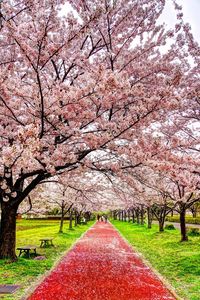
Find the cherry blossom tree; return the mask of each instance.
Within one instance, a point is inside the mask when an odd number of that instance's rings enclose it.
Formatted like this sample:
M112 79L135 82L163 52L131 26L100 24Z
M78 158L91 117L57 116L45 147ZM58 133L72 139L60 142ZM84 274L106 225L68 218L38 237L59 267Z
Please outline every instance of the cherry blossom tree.
M158 219L160 224L162 225L167 214L173 210L179 211L180 217L181 239L182 243L183 242L188 240L186 229L186 223L185 219L186 211L197 202L199 202L200 198L199 189L199 180L198 176L195 176L189 172L185 170L178 173L172 172L174 173L167 176L169 177L164 177L164 181L162 184L162 189L160 185L155 189L159 190L159 193L162 197L162 201L155 207L154 212Z
M104 163L97 157L105 155L114 158L119 155L131 155L136 159L128 161L132 164L135 160L141 162L141 153L145 153L145 147L142 143L138 146L137 140L141 139L142 132L152 135L153 129L152 124L166 121L170 112L178 110L181 102L185 95L182 89L182 79L187 80L185 75L190 69L187 56L189 32L185 30L179 6L175 5L177 16L177 23L174 29L168 30L157 22L165 6L165 0L90 1L70 1L73 11L62 15L63 0L14 1L1 1L0 14L0 105L1 112L0 125L0 197L1 209L0 258L8 257L16 259L15 250L16 213L19 205L40 182L54 175L88 167L96 169L116 169L116 161ZM153 154L149 149L149 156Z
M188 239L186 229L185 215L187 210L196 203L198 203L200 199L199 186L200 183L198 174L194 174L194 164L189 164L188 160L186 166L179 164L177 159L177 163L172 165L166 164L164 169L162 165L157 166L156 169L149 170L149 167L146 173L143 168L139 178L140 182L149 188L153 190L155 195L153 208L154 214L157 218L159 222L161 232L163 229L164 221L166 216L170 211L175 210L179 212L180 216L181 237L181 241L187 241ZM144 176L141 179L141 174Z
M107 187L102 185L105 184L105 180L98 181L103 176L93 176L95 175L88 172L81 175L79 172L78 176L74 171L73 173L73 177L70 177L69 174L61 177L55 176L49 180L44 181L33 190L27 198L27 200L22 202L18 209L18 213L24 213L28 211L33 212L39 214L47 214L50 210L55 209L59 209L60 221L60 227L59 232L62 233L63 231L64 219L67 215L70 221L69 224L69 228L72 229L72 221L74 216L75 226L80 223L82 216L90 217L91 211L93 211L101 206L102 206L103 197L106 198L103 195L103 192Z
M172 179L172 181L174 185L172 190L170 196L172 200L176 201L176 210L179 212L180 216L181 238L181 241L187 241L188 239L186 229L186 224L185 217L187 208L188 209L193 205L200 200L199 187L199 178L195 176L195 178L188 172L187 172L184 177L181 178L177 176L176 177Z
M197 202L193 204L189 209L191 211L193 218L196 218L197 217L200 206L200 202Z
M60 221L59 232L62 233L63 231L64 219L67 214L70 213L70 209L71 211L73 206L76 199L77 195L75 195L75 191L71 189L67 186L64 186L60 184L54 185L56 184L52 185L46 185L43 187L44 189L42 193L40 193L42 198L43 198L44 204L48 205L49 209L53 207L55 207L59 209L61 217L60 216Z

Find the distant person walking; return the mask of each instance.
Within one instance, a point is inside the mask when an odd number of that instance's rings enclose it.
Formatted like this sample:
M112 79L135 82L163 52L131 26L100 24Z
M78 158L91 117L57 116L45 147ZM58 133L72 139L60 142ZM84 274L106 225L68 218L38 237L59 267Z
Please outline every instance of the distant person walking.
M100 215L98 213L97 217L98 223L100 219Z

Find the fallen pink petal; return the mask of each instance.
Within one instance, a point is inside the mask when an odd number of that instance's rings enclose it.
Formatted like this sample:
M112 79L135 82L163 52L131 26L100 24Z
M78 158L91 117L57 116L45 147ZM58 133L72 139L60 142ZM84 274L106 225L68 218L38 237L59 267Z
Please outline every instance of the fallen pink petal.
M97 222L76 244L66 255L52 272L36 289L28 299L33 300L97 300L103 299L110 300L128 299L131 300L173 300L175 298L163 284L148 266L144 264L137 253L133 251L132 247L122 238L114 227L109 223Z

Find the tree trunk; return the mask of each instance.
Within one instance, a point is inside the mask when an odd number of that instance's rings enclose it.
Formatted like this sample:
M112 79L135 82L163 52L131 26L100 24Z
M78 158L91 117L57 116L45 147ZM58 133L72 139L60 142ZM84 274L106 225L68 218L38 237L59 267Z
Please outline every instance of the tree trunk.
M81 222L81 213L77 213L77 224L79 224L80 226Z
M135 223L135 213L133 208L132 213L132 223Z
M136 209L136 214L137 224L139 225L140 224L139 215L139 211L140 210Z
M63 229L64 219L64 208L62 207L61 213L60 226L59 233L63 233Z
M17 259L15 251L16 245L16 220L17 208L19 207L14 207L9 205L2 202L1 207L2 212L1 215L0 236L0 259L5 258L9 258L13 260Z
M124 220L126 223L127 219L127 214L125 210L124 212Z
M128 222L130 222L130 211L128 209Z
M69 225L69 229L72 229L72 218L73 214L74 213L70 212Z
M117 212L114 211L113 216L114 220L117 220Z
M185 218L186 211L185 207L182 207L180 210L180 220L181 236L181 242L185 241L189 241L188 240L186 229Z
M75 219L74 226L76 227L78 222L77 221L77 211L75 211Z
M144 225L144 209L142 205L140 212L140 224L143 225Z
M92 220L91 219L91 212L89 212L88 215L88 221Z
M147 207L147 213L148 225L148 229L151 229L152 225L151 227L152 223L152 215L151 208L149 207Z
M161 218L159 220L159 232L163 232L164 230L164 220L165 219Z
M197 216L197 210L195 208L192 212L193 219L194 218L198 217Z

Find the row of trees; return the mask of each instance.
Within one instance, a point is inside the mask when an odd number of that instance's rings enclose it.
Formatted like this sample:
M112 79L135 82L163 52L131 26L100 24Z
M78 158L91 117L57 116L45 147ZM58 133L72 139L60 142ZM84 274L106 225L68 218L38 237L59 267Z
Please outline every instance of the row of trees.
M156 203L151 206L147 206L147 207L143 204L136 204L133 206L127 209L117 209L111 212L111 214L114 220L118 220L120 221L136 223L140 225L144 225L147 221L147 229L151 229L153 219L157 221L159 225L159 232L163 232L164 230L164 226L166 219L166 218L170 213L172 214L177 213L181 214L179 208L175 206L171 203L169 201L168 205L166 204ZM180 218L181 223L181 241L187 241L188 239L187 233L184 220ZM195 204L200 204L200 201Z
M65 0L7 1L2 0L0 4L0 201L1 207L0 258L10 257L15 260L16 226L16 214L20 204L39 186L54 176L80 177L88 171L101 173L109 178L114 175L136 192L135 194L141 201L155 195L148 193L148 188L155 191L157 184L151 182L151 173L156 183L160 171L169 175L160 175L167 178L174 174L178 181L178 197L174 198L173 191L169 196L182 203L189 202L195 197L198 184L195 178L199 176L199 135L193 131L198 127L199 115L199 47L193 38L189 25L184 23L180 6L174 1L174 9L177 19L175 26L170 30L160 23L160 17L165 7L165 1L161 0L105 0L68 1L72 6L71 12L62 13ZM145 185L146 197L141 197L136 181ZM191 174L193 184L186 185ZM106 198L110 199L111 207L113 191Z
M56 208L61 216L60 229L61 233L63 229L64 216L68 215L70 221L69 225L70 229L72 225L72 218L75 218L75 225L80 222L81 216L86 216L90 211L105 210L116 208L113 212L113 217L123 221L131 221L140 224L144 224L145 218L147 218L148 224L148 228L151 228L152 218L157 219L160 231L164 231L164 223L167 215L174 212L180 214L181 236L181 241L187 241L186 225L185 222L186 211L190 209L194 213L197 209L200 203L200 197L198 176L189 174L188 183L183 183L182 178L183 173L169 178L170 173L166 173L156 172L148 167L143 166L136 169L133 174L126 174L125 181L120 177L121 173L116 171L109 175L103 176L94 176L94 172L84 173L84 176L78 176L79 183L77 183L75 173L72 179L62 177L62 180L56 179L47 181L32 193L33 201L29 198L20 208L21 211L31 209L38 213L45 213ZM129 178L129 184L127 183Z
M29 213L36 216L41 215L46 216L52 213L55 215L59 216L60 220L59 232L63 234L63 229L64 221L67 217L69 220L69 229L72 229L72 222L74 219L74 226L81 224L83 217L85 220L85 222L90 221L91 216L91 212L94 206L91 198L94 194L94 189L92 189L92 186L85 188L80 184L74 183L68 179L66 184L66 178L61 180L55 176L54 180L47 181L33 191L30 195L20 206L17 212L20 214L25 215Z
M121 220L132 218L133 223L137 219L137 222L143 224L144 222L144 216L146 212L148 223L148 228L151 228L152 217L156 218L159 223L159 230L164 231L164 223L167 215L175 211L179 214L180 218L181 234L181 241L187 241L186 223L185 219L186 215L186 211L190 210L195 211L199 205L200 198L199 183L199 176L190 172L182 170L181 173L175 173L173 168L173 173L159 170L159 172L144 166L134 171L129 178L130 183L127 186L127 181L122 183L122 184L119 190L119 184L115 189L124 201L124 205L121 209L117 208L113 214Z

